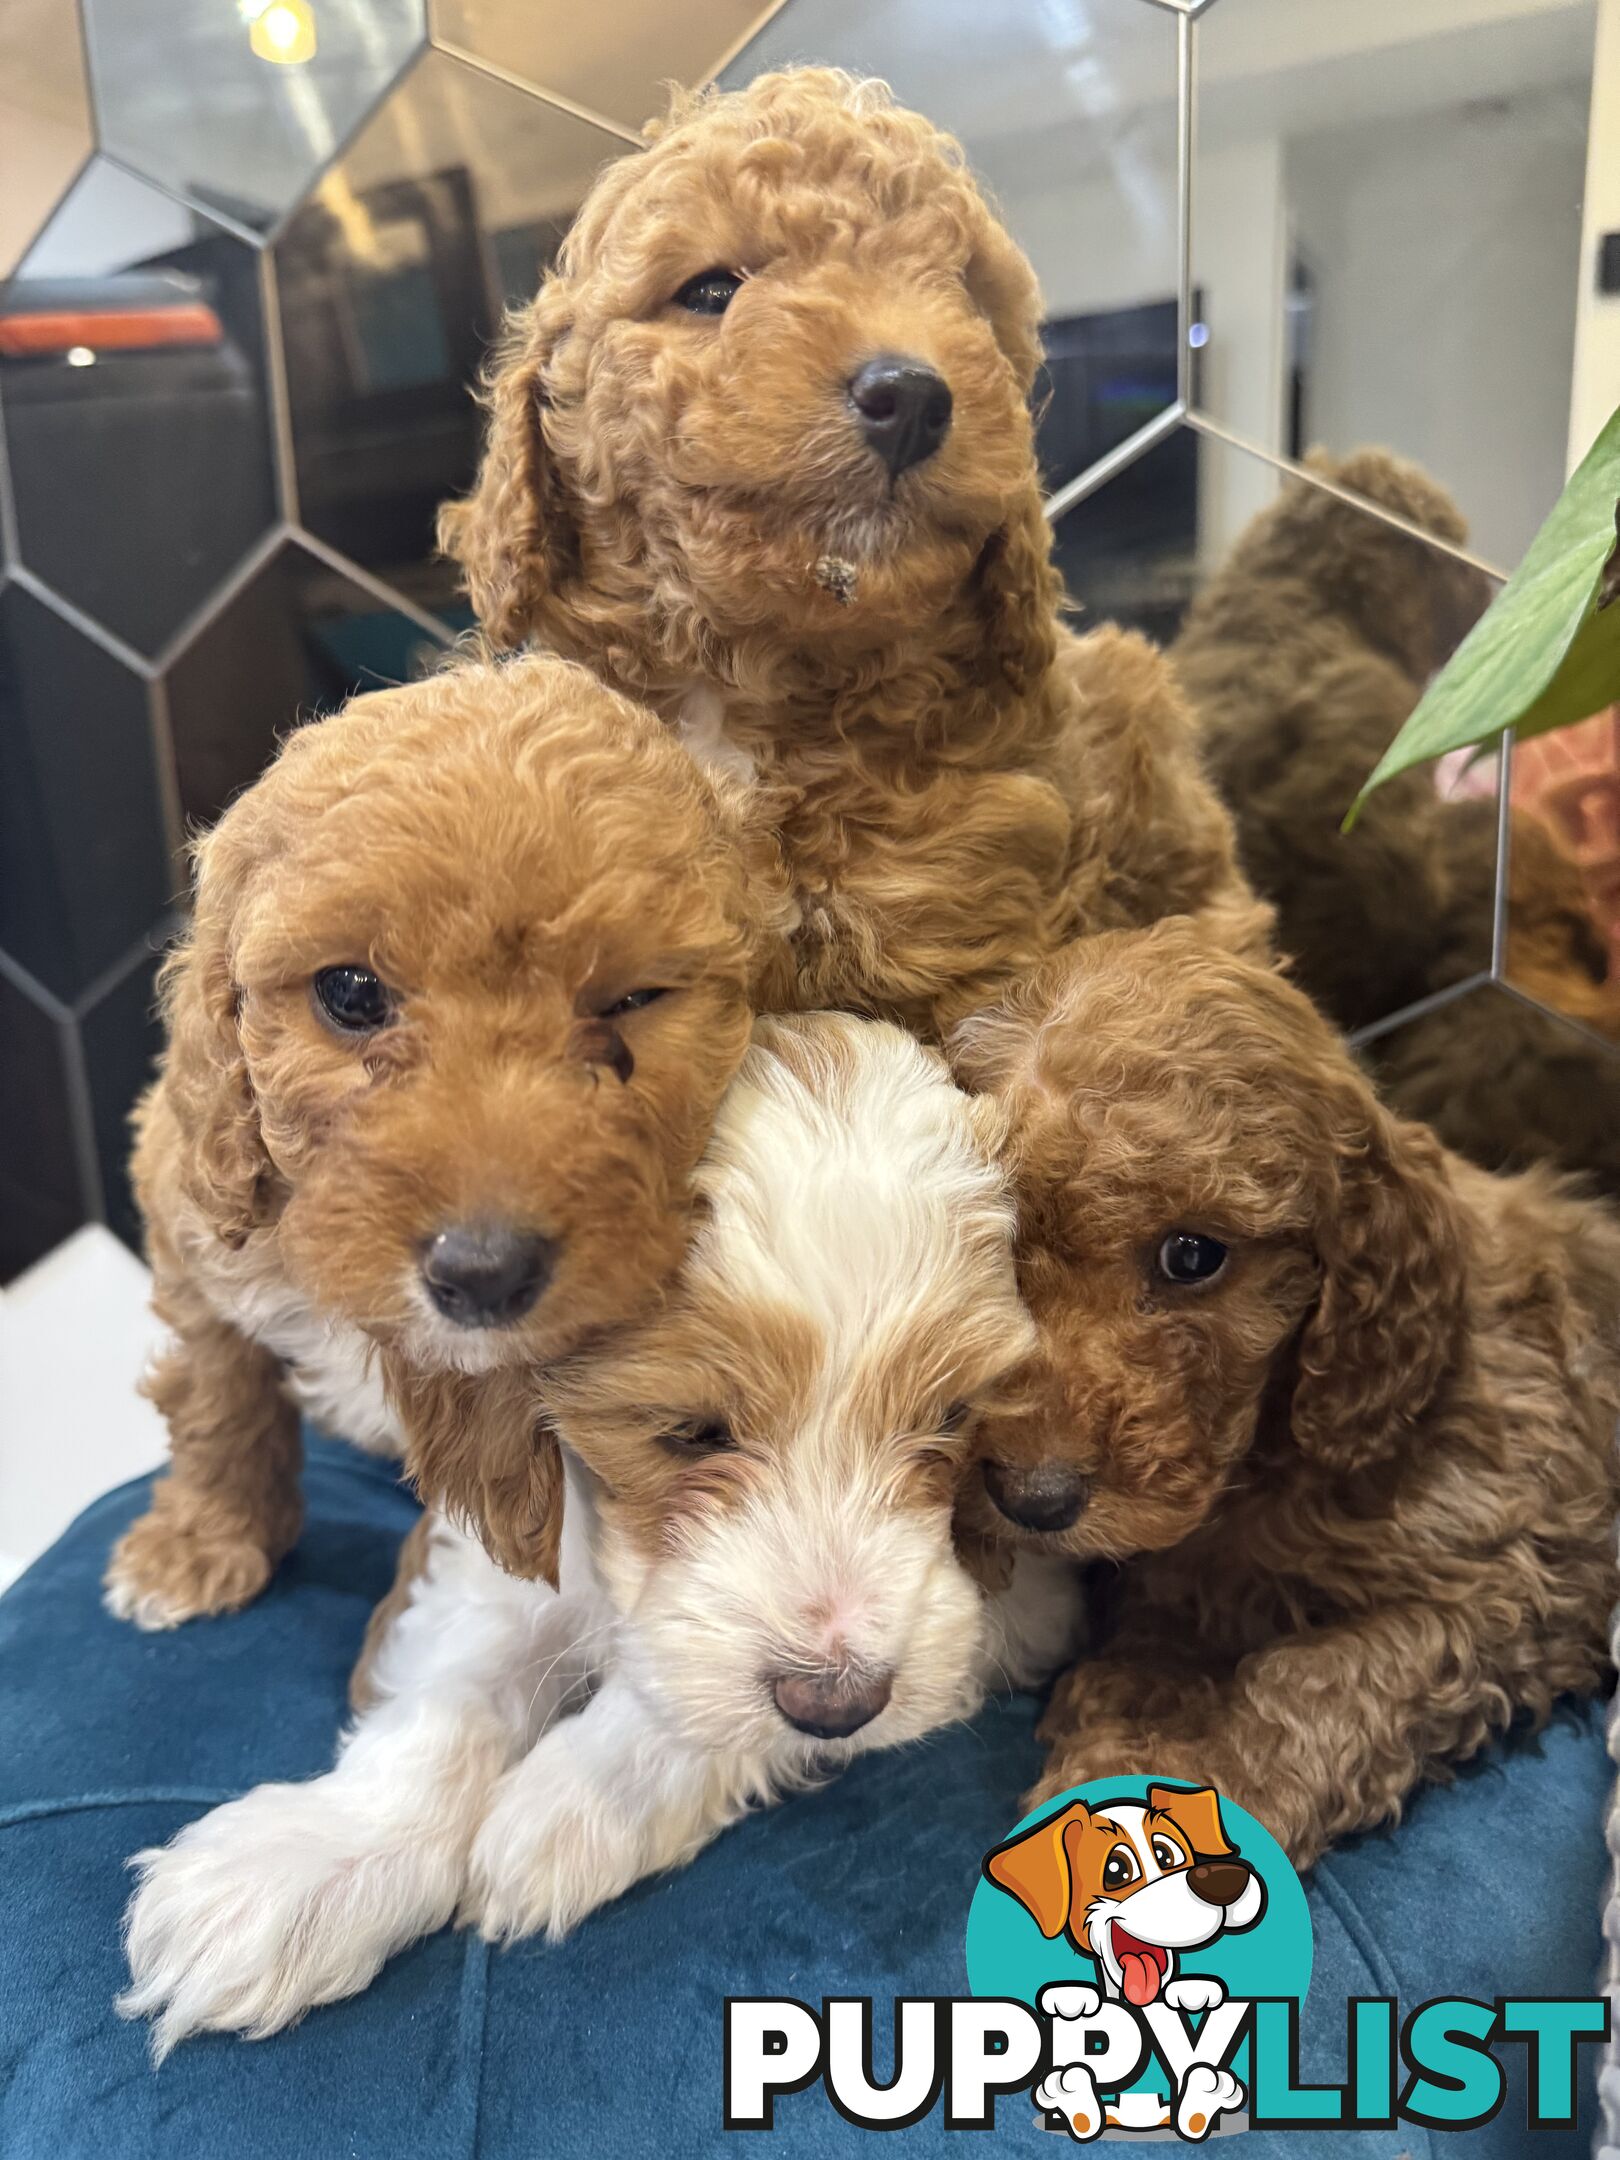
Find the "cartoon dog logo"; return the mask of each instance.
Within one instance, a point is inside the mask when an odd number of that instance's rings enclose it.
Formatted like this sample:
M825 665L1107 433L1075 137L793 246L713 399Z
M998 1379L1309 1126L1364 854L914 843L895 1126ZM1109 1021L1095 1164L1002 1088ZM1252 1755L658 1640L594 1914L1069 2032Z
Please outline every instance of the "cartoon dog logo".
M1146 1801L1073 1802L990 1852L983 1865L988 1880L1026 1908L1048 1941L1062 1937L1096 1964L1101 1990L1068 1983L1042 1989L1038 2006L1054 2020L1095 2018L1104 2000L1123 2002L1139 2013L1162 2001L1170 2010L1197 2015L1226 2001L1223 1984L1213 1977L1178 1974L1178 1956L1255 1926L1266 1908L1265 1883L1228 1839L1214 1790L1149 1784ZM1183 2138L1206 2137L1219 2115L1242 2105L1244 2090L1230 2071L1192 2062L1182 2076L1173 2106L1161 2096L1124 2094L1113 2107L1102 2107L1093 2073L1082 2058L1055 2069L1035 2090L1036 2104L1061 2115L1072 2136L1085 2142L1110 2127L1143 2131L1173 2125Z

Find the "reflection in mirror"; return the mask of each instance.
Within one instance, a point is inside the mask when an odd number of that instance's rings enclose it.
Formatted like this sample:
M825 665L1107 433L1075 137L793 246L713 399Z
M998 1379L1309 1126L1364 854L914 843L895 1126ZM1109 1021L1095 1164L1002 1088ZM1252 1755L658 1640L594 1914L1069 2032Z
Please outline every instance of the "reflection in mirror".
M189 199L258 231L268 230L289 210L410 58L424 37L422 0L83 0L87 47L103 147Z
M355 692L413 679L438 664L442 650L412 622L330 568L304 548L289 542L226 604L168 670L164 684L183 809L189 822L212 824L234 794L256 778L294 721L330 712Z
M1064 516L1056 529L1056 553L1081 619L1118 619L1169 647L1195 712L1210 773L1233 812L1247 874L1279 911L1279 939L1311 996L1345 1029L1363 1028L1490 966L1496 845L1493 767L1414 771L1379 792L1348 836L1340 824L1361 784L1439 667L1488 601L1489 580L1450 554L1409 537L1357 507L1214 439L1181 428ZM1320 469L1430 529L1456 537L1460 529L1446 496L1413 467L1373 451Z
M482 429L470 391L506 303L531 297L584 192L603 162L629 151L617 137L436 53L417 66L293 220L274 250L285 337L300 518L307 528L444 618L462 621L452 573L435 555L434 524L438 504L471 485Z
M435 38L461 47L541 88L592 110L633 131L666 108L669 82L695 86L705 81L767 10L763 0L620 0L596 10L539 6L532 0L432 0L431 21Z
M1361 1053L1386 1099L1407 1115L1429 1123L1446 1144L1488 1168L1519 1168L1541 1161L1584 1175L1598 1191L1620 1198L1620 1060L1595 1036L1487 982L1365 1044Z
M1511 569L1563 485L1596 11L1595 0L1366 0L1353 7L1301 6L1297 0L1224 0L1198 18L1198 116L1193 268L1200 293L1204 409L1260 447L1297 456L1309 442L1387 444L1418 460L1457 493L1483 558Z
M991 8L979 0L791 0L721 75L733 87L775 67L822 62L887 80L897 97L961 139L970 164L1034 266L1045 300L1054 390L1068 411L1049 415L1042 446L1054 486L1129 434L1174 396L1174 339L1165 389L1161 311L1177 290L1176 25L1169 10L1137 0L1016 0Z
M0 384L21 558L44 582L136 650L151 657L268 527L275 513L256 252L206 219L98 157L65 199L0 296Z
M71 1004L143 935L169 899L171 875L146 682L29 593L12 584L0 592L0 946L63 1004ZM16 1145L7 1135L0 1153Z
M0 278L9 274L92 148L88 90L75 0L10 0L0 11Z
M1510 792L1514 807L1503 964L1505 976L1518 988L1620 1046L1620 709L1514 746Z

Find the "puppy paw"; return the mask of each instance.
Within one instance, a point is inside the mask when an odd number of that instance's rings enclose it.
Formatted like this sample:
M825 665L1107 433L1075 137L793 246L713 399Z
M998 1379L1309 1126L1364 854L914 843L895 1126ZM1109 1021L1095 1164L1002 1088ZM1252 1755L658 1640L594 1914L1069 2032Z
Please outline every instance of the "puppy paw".
M171 1629L190 1619L238 1610L259 1595L270 1579L274 1563L261 1547L247 1539L204 1535L155 1515L139 1520L115 1546L104 1579L104 1608L113 1616L150 1632Z
M1099 1991L1084 1984L1067 1983L1050 1985L1042 1989L1038 1997L1038 2006L1043 2015L1055 2020L1084 2019L1096 2016L1100 2008L1101 1998Z
M153 2054L160 2062L181 2039L202 2030L231 2030L257 2039L292 2024L311 2007L361 1991L391 1953L449 1920L462 1885L464 1844L367 1819L365 1810L333 1795L329 1777L303 1785L265 1785L191 1823L168 1844L133 1856L141 1882L125 1917L125 1943L132 1983L115 2005L126 2018L151 2017Z
M1193 2064L1186 2073L1177 2100L1175 2118L1177 2132L1184 2140L1201 2141L1208 2136L1221 2114L1241 2107L1245 2096L1243 2086L1233 2073L1205 2064Z
M1163 1999L1169 2007L1183 2013L1198 2014L1214 2008L1226 2000L1224 1985L1212 1976L1185 1976L1172 1981L1163 1989Z
M600 1785L557 1750L544 1750L550 1763L543 1777L535 1775L537 1753L501 1778L474 1843L459 1917L492 1942L507 1943L542 1932L556 1940L588 1914L622 1894L653 1867L643 1829Z
M1089 2142L1099 2137L1104 2127L1104 2112L1098 2097L1094 2076L1084 2064L1074 2064L1050 2072L1035 2089L1034 2098L1037 2106L1062 2116L1070 2135L1078 2142Z

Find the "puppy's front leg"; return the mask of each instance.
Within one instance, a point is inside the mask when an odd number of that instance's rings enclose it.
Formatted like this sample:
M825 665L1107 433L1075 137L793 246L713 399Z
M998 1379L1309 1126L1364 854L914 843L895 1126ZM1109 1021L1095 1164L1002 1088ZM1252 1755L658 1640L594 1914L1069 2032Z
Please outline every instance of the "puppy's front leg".
M160 1279L154 1304L175 1333L142 1385L168 1423L172 1464L153 1489L151 1506L115 1546L104 1580L107 1611L148 1631L171 1628L191 1618L237 1610L257 1596L298 1535L302 1514L299 1480L301 1449L297 1411L285 1394L278 1360L211 1311L189 1288Z
M692 1747L659 1724L627 1679L612 1674L580 1715L560 1722L501 1780L474 1845L463 1912L490 1940L508 1941L543 1930L554 1938L646 1877L686 1863L759 1797L733 1762Z
M496 1781L533 1731L581 1685L583 1646L595 1632L595 1606L501 1574L475 1540L433 1517L415 1542L408 1601L376 1649L366 1678L369 1707L350 1730L332 1772L307 1782L262 1785L187 1826L165 1847L136 1855L141 1881L125 1921L132 1984L117 2005L123 2015L155 2018L154 2051L159 2061L177 2041L198 2030L237 2030L259 2038L295 2021L310 2007L360 1991L390 1955L449 1920L463 1889L468 1849Z

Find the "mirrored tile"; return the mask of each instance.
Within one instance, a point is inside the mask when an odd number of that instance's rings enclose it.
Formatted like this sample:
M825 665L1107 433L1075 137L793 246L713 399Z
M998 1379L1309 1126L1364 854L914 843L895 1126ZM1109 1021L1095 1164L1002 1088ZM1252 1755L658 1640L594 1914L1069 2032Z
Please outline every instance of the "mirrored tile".
M276 512L256 250L98 156L64 200L0 295L0 384L21 560L47 584L133 648L151 657L272 523Z
M142 1249L141 1223L129 1182L130 1114L153 1077L164 1039L156 1004L156 976L169 926L157 924L126 965L77 1015L90 1097L90 1113L107 1223L135 1252Z
M1147 0L1022 0L989 9L976 0L791 0L722 74L735 87L770 69L808 61L833 64L888 81L896 96L954 134L1035 268L1044 295L1049 370L1060 408L1043 425L1044 470L1054 489L1090 464L1174 399L1177 262L1175 17Z
M447 620L460 620L454 575L435 555L434 522L441 501L468 488L477 466L481 419L469 393L507 303L532 296L586 188L605 161L627 152L620 139L437 53L416 68L292 222L274 250L284 323L301 523Z
M0 1130L6 1137L0 1152L0 1286L19 1274L87 1219L89 1205L81 1189L69 1104L66 1024L46 1012L0 969Z
M1428 1123L1450 1147L1489 1169L1520 1168L1539 1161L1584 1174L1598 1191L1620 1198L1620 1057L1584 1030L1487 982L1367 1043L1360 1053L1386 1099L1402 1113Z
M1513 746L1510 787L1512 807L1503 968L1508 981L1543 1004L1580 1022L1620 1052L1620 708L1581 723Z
M329 712L357 691L410 679L437 664L442 650L407 617L392 610L296 543L288 543L215 615L169 668L163 683L184 815L193 824L210 825L236 793L260 773L284 733L300 718Z
M255 230L268 230L292 207L420 46L424 33L422 0L83 0L91 77L102 146L168 187Z
M18 261L92 147L88 89L75 0L10 0L0 14L0 278Z
M1556 498L1564 477L1596 0L1414 0L1400 8L1301 6L1297 0L1220 0L1197 21L1199 97L1193 258L1204 408L1251 442L1284 453L1378 441L1416 459L1455 491L1481 557L1511 569Z
M1059 520L1055 550L1081 621L1118 620L1168 646L1199 721L1209 772L1232 810L1248 875L1279 912L1279 943L1294 959L1301 982L1341 1027L1363 1028L1490 966L1496 850L1495 764L1453 760L1401 776L1374 795L1348 835L1341 820L1437 668L1486 604L1490 581L1453 557L1306 482L1287 480L1264 461L1183 427ZM1361 488L1434 525L1445 521L1444 499L1422 492L1411 469L1368 452L1354 469Z
M625 0L596 12L535 6L532 0L432 0L430 19L434 35L535 84L634 130L666 108L668 82L696 85L706 80L766 11L761 0Z
M124 954L168 901L171 877L151 728L148 685L33 596L13 585L0 592L0 947L57 996L69 1001Z

